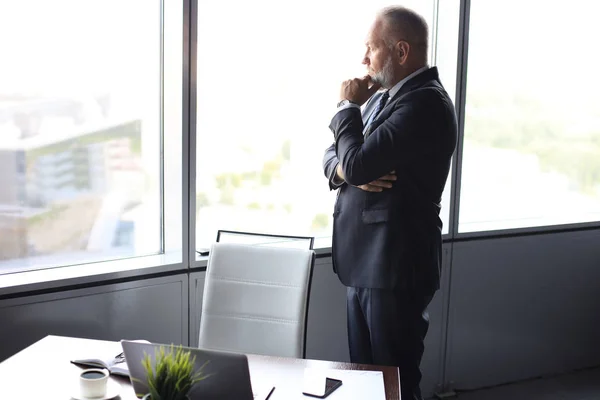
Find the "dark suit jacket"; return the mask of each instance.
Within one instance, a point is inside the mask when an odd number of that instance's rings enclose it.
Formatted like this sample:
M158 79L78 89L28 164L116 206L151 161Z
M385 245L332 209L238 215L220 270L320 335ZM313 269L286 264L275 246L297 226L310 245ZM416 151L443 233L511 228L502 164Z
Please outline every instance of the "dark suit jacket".
M332 255L334 268L344 286L374 288L389 288L412 287L420 291L432 293L439 288L442 248L441 235L442 223L439 217L441 197L448 175L457 139L457 121L454 106L439 80L437 68L432 67L407 81L371 124L363 137L363 122L360 109L352 108L338 112L329 124L336 142L326 151L323 162L324 171L330 182L330 189L338 188L332 181L337 164L341 164L346 183L340 185L334 212ZM396 171L397 180L391 188L378 193L367 192L355 187L375 180L393 170ZM365 109L369 109L379 100L381 92L371 98Z

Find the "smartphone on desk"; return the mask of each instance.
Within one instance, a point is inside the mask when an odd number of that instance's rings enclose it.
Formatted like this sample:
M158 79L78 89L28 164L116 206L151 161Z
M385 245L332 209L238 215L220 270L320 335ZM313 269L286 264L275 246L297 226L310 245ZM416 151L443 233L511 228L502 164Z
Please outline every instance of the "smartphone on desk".
M322 383L323 379L304 380L303 395L312 397L321 398L325 398L335 391L338 388L342 385L342 381L337 379L329 378L325 377Z

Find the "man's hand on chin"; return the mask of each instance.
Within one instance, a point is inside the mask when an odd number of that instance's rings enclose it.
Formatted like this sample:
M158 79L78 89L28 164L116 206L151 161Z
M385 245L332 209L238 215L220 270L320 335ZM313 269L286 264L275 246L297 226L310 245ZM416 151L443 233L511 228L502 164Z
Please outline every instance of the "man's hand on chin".
M341 86L340 95L340 100L347 100L360 106L362 106L380 87L380 85L372 81L370 76L368 75L362 78L356 78L344 81Z

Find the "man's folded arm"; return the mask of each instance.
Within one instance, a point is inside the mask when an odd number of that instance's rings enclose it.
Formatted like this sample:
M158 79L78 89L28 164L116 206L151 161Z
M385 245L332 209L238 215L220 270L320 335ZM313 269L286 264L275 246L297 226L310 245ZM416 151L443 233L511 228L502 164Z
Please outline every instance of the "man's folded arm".
M435 110L423 110L422 104L433 103L427 101L430 94L417 92L407 95L407 99L397 106L392 115L388 118L371 133L365 142L362 132L363 126L360 113L353 109L344 110L334 116L330 125L332 131L335 137L335 152L339 161L346 182L351 185L357 186L369 183L397 168L400 163L408 161L412 158L419 157L428 152L433 144L430 137L427 138L428 124L435 115ZM432 114L427 118L428 113Z

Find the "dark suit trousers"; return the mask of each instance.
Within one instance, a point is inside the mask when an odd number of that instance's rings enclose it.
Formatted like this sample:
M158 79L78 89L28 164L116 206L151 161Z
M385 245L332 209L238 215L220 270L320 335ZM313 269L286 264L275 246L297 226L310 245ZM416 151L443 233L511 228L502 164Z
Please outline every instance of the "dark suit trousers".
M420 364L424 349L424 341L429 325L428 316L426 309L433 296L429 295L418 295L405 290L356 288L347 287L347 302L348 334L351 362L356 363L395 366L399 367L401 386L401 395L403 400L422 400L419 384L421 379Z

